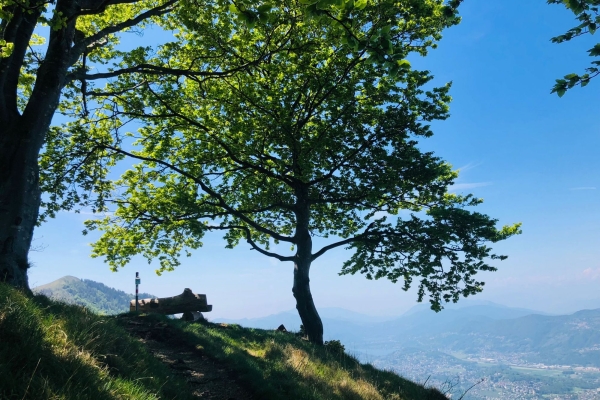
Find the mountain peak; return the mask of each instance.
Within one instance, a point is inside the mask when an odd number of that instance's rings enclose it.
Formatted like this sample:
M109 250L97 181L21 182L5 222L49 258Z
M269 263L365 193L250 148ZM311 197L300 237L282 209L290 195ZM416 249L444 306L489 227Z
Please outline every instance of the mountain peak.
M86 279L82 280L73 276L65 276L54 281L44 285L38 286L32 289L36 293L43 294L50 298L72 304L76 304L84 306L96 312L104 314L117 314L129 311L129 301L135 296L107 286L102 283ZM145 293L139 293L140 298L152 298L156 296Z

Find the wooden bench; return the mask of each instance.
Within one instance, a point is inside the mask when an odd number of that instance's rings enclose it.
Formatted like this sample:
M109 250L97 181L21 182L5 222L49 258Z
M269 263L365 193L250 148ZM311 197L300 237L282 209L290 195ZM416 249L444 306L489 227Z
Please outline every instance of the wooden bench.
M138 312L169 314L184 314L182 319L190 320L194 320L202 318L201 312L208 312L212 311L212 305L207 305L207 299L205 294L194 294L190 288L185 288L182 294L171 297L151 299L142 299L138 300ZM136 311L136 300L130 300L130 311Z

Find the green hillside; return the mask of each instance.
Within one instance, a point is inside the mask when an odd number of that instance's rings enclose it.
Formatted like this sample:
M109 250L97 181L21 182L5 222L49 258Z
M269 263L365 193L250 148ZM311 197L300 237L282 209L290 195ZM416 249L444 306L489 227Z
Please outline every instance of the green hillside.
M156 315L123 314L116 316L100 316L83 307L54 301L40 295L31 298L0 282L0 399L9 399L191 399L205 396L197 393L198 380L193 381L177 371L188 373L184 360L179 360L169 368L149 352L149 343L153 340L163 346L177 348L180 352L208 360L214 374L227 374L256 399L343 399L448 400L439 390L424 387L391 373L361 363L334 345L316 347L295 334L243 328L237 325L188 323ZM144 340L134 338L135 333ZM218 398L208 393L209 398Z
M36 399L74 399L106 400L111 399L191 399L185 390L186 385L184 381L171 378L172 373L146 351L142 343L129 337L117 324L114 317L100 316L83 307L53 301L44 296L27 297L10 286L0 282L0 399Z
M43 294L52 299L62 301L69 304L75 304L83 306L97 313L111 315L129 311L129 303L135 296L107 286L101 283L90 280L81 280L72 276L66 276L45 285L39 286L33 289L34 293ZM151 298L156 296L145 293L140 293L139 298Z

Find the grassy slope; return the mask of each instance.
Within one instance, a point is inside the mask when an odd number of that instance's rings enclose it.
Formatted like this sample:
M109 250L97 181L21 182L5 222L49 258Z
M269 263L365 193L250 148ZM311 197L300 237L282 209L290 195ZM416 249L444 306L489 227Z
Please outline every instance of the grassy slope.
M84 306L93 311L102 314L117 314L129 311L129 301L134 298L134 295L109 287L101 283L90 280L81 280L72 276L65 276L55 281L45 285L39 286L33 289L33 292L43 294L53 299L63 301L70 304L76 304ZM140 298L152 298L152 295L145 293L140 293Z
M243 328L238 325L199 323L190 324L179 320L171 320L167 323L178 328L185 333L185 340L195 345L196 348L227 364L238 373L239 378L261 399L381 399L448 400L438 390L424 387L390 372L379 370L368 364L361 364L353 357L333 347L317 347L291 333L286 333L270 330Z
M378 370L368 365L361 365L353 358L340 352L315 347L292 334L242 328L236 325L202 324L191 324L154 315L144 316L125 314L117 317L99 316L81 307L52 301L43 296L29 298L0 282L0 398L5 399L158 399L187 399L189 391L183 382L169 376L173 374L157 360L150 356L142 344L129 336L121 326L133 318L154 320L172 325L180 339L212 358L220 361L236 372L240 380L261 399L447 399L436 390L423 388L392 373Z
M100 316L80 306L61 303L50 300L44 296L28 297L0 282L0 399L176 399L188 399L185 382L169 379L170 371L147 352L142 344L129 336L115 322L115 318Z

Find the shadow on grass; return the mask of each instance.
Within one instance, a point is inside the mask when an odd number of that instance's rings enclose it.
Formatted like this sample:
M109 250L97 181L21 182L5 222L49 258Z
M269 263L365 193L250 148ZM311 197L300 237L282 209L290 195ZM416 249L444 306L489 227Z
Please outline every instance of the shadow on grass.
M185 383L169 378L169 370L150 355L141 343L129 337L126 332L115 323L114 318L95 315L84 308L52 301L43 296L28 297L7 285L0 283L0 399L39 399L50 398L73 399L114 399L118 398L139 399L188 399Z

